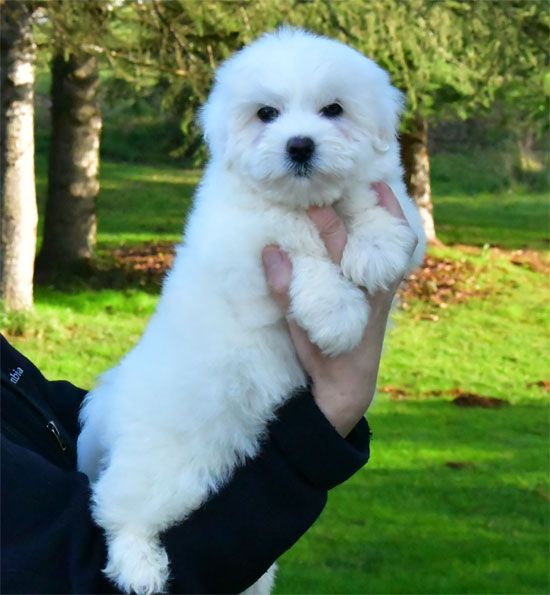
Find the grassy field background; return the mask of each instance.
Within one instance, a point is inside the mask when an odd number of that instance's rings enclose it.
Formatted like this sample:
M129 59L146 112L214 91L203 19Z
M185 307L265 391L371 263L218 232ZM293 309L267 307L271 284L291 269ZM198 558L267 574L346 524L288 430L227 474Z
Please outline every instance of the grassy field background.
M436 155L432 160L435 218L440 238L447 246L432 250L431 257L457 266L456 288L465 292L464 300L451 299L440 306L431 299L409 298L395 316L396 323L387 340L377 399L368 416L374 432L371 463L347 483L334 491L322 519L281 561L277 593L549 593L549 535L548 362L548 196L546 187L511 185L499 178L499 156L487 153L476 155ZM61 286L41 285L36 288L36 310L30 317L3 317L3 332L51 378L64 378L89 388L98 374L110 366L136 342L155 306L159 288L154 282L108 274L76 278ZM164 164L123 163L107 157L102 161L98 247L99 259L109 267L114 249L178 240L200 171ZM452 400L459 394L500 398L507 401L499 408L459 407ZM39 203L43 209L46 181L45 150L40 151L37 160Z

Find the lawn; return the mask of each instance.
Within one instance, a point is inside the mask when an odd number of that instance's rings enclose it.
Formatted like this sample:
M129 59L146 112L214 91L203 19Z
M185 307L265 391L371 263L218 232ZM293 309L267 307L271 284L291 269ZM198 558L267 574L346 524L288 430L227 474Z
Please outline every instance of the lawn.
M475 177L477 163L438 156L433 163L436 225L445 246L433 250L432 257L463 265L468 289L465 299L440 305L414 298L395 314L395 326L389 334L379 384L381 390L368 417L374 432L371 463L344 486L334 490L322 518L302 540L282 558L277 593L546 593L550 591L548 568L549 539L548 430L548 324L548 257L515 258L511 250L546 248L548 239L548 203L545 191L503 187ZM44 285L36 289L36 312L27 319L10 318L4 324L13 341L52 378L66 378L86 387L135 343L154 308L159 288L126 285L117 290L82 280L62 290ZM177 240L200 173L193 169L120 163L106 160L102 165L102 188L99 200L99 253L107 255L115 246ZM503 399L501 408L459 408L452 400L461 393ZM45 160L37 159L40 205L45 191Z

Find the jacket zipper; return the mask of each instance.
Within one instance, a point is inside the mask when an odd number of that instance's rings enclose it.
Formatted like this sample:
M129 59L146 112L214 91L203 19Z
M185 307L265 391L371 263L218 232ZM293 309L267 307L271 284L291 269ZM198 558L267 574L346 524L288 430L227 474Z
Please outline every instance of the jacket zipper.
M63 440L58 428L53 420L50 420L46 425L46 427L54 436L59 446L64 453L67 449L67 445Z
M40 419L39 423L54 437L57 445L62 452L66 454L67 448L67 444L63 438L59 429L49 412L46 412L40 407L21 390L17 385L11 384L11 389L15 392L31 407L34 412Z

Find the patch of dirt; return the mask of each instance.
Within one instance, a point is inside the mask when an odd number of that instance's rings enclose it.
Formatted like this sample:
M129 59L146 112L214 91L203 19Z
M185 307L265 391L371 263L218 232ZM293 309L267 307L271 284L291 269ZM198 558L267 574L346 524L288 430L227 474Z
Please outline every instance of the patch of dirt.
M427 255L422 266L407 278L399 293L401 301L400 305L401 309L408 309L411 300L419 300L438 308L445 308L452 304L458 304L474 297L487 295L489 290L478 285L478 273L473 265L467 261L446 259ZM435 314L426 314L419 317L436 322L440 318Z
M452 403L457 406L464 407L499 408L510 404L508 400L492 397L483 396L473 393L461 393L453 399Z
M445 463L447 467L454 469L474 468L476 466L474 462L468 461L448 461Z

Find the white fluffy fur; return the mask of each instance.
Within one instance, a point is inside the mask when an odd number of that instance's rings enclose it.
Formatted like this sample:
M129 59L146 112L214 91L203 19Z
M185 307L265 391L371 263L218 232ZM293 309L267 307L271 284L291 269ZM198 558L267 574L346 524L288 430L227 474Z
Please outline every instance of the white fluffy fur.
M148 594L166 589L170 566L158 533L185 518L228 480L235 467L256 454L263 433L275 410L305 378L288 335L282 313L270 297L261 263L262 247L278 243L292 259L291 313L323 351L332 356L355 348L363 333L368 318L368 305L360 285L376 291L401 275L411 266L409 255L416 239L408 227L378 206L370 184L381 179L392 187L417 237L423 238L419 216L403 185L396 131L402 99L383 70L367 58L340 43L297 30L285 29L264 36L232 57L217 72L216 83L201 116L211 155L185 234L155 312L141 340L117 367L106 373L87 398L81 416L83 427L78 443L79 468L93 481L93 516L107 535L109 557L105 572L123 591ZM304 210L312 205L333 204L348 225L349 237L341 269L330 261L322 241ZM317 145L311 177L298 177L289 169L284 150L289 137L310 136ZM281 116L267 124L258 119L256 110L265 105L277 107ZM320 114L321 108L336 101L343 105L344 115L331 120ZM273 573L260 580L250 592L269 593ZM420 262L425 244L420 240L412 264Z

